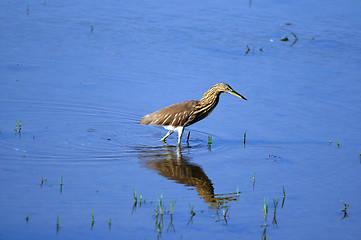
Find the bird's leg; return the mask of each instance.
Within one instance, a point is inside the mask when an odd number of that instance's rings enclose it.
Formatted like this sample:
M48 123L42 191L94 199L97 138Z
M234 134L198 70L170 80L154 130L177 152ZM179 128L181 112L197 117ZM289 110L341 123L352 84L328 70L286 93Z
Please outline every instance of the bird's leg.
M181 140L182 135L184 130L184 127L179 127L177 128L178 132L178 146L180 146Z
M164 142L165 142L165 139L175 131L173 130L169 130L167 134L160 140Z

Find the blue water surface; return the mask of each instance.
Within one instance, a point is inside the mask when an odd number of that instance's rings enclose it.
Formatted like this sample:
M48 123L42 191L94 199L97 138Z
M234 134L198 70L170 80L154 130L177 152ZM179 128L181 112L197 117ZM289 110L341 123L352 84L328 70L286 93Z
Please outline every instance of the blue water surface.
M0 2L0 220L0 239L204 239L359 239L361 184L361 103L360 94L361 44L358 38L361 34L361 2L357 1L199 1L194 2L174 1L9 1ZM204 92L217 82L226 82L249 100L245 101L223 93L217 107L210 116L186 129L180 148L176 147L176 134L169 137L166 145L159 141L167 131L160 128L139 125L142 116L177 102L201 98ZM268 203L267 226L263 209ZM159 202L166 210L160 215ZM206 143L212 134L211 144Z

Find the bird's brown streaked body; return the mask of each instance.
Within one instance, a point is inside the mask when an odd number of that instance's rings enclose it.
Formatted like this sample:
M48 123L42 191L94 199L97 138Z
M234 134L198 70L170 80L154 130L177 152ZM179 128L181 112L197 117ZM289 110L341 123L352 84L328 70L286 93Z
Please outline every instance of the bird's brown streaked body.
M191 100L178 103L159 110L145 116L140 120L140 124L145 125L154 125L161 126L170 131L160 140L164 141L171 134L176 130L178 131L178 145L180 145L180 141L185 127L193 124L203 119L209 115L214 109L217 105L219 101L219 97L221 93L228 93L234 95L243 99L247 101L247 99L232 89L228 84L224 83L218 83L205 92L203 96L200 100Z

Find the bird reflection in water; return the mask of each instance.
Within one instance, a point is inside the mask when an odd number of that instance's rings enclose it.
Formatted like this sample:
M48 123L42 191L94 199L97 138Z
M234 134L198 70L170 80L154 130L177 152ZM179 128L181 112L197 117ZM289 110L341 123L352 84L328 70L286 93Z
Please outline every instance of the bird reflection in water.
M190 158L186 156L183 156L181 150L191 149L192 147L183 148L165 145L160 147L140 147L138 150L140 154L139 157L144 167L155 171L168 179L184 185L194 187L202 199L212 208L216 208L230 201L234 201L238 199L239 192L237 193L215 194L212 182L200 166L190 162Z

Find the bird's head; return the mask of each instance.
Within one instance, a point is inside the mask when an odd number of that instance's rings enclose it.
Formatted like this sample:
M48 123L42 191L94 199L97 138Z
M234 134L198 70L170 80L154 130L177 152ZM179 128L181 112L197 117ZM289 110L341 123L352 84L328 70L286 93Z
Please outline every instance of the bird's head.
M225 83L220 83L216 85L219 91L223 93L228 93L236 96L244 100L248 100L240 94L238 93L234 90L229 85Z

